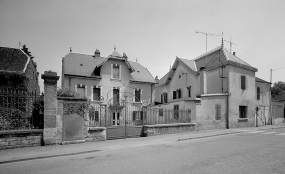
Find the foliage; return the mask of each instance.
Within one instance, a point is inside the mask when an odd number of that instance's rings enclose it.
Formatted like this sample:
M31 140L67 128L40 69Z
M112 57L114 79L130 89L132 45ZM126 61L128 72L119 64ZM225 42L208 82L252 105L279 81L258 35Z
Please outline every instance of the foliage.
M279 82L276 82L274 83L272 88L271 89L271 93L273 101L274 100L285 100L285 82L277 81Z
M60 97L69 97L76 98L80 98L79 92L78 94L77 92L67 89L68 88L64 89L60 88L57 90L57 96Z
M63 103L64 116L65 115L69 115L73 114L77 113L75 114L82 116L80 117L84 117L84 113L87 112L88 108L89 110L89 104L84 102L85 103Z
M29 120L29 117L27 117L28 113L27 112L23 112L18 109L8 108L0 108L0 121L1 119L0 126L0 130L8 130L25 129L31 129L32 125Z
M1 81L0 82L0 86L15 87L26 87L28 83L28 79L26 75L22 73L14 72L0 71L0 77Z

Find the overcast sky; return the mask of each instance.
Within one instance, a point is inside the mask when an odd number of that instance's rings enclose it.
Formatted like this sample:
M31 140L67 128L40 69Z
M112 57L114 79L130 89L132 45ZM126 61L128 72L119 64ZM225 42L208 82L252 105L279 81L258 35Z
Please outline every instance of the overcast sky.
M19 48L19 42L27 45L33 56L40 74L47 70L54 70L61 76L61 59L69 52L70 46L74 52L92 54L96 49L100 50L102 56L107 56L111 54L115 45L119 54L126 53L130 61L137 61L146 67L152 75L160 78L166 74L177 56L181 58L192 59L206 52L206 40L204 34L196 34L195 30L219 35L224 34L224 39L230 41L230 35L234 44L232 49L238 57L258 69L256 76L268 81L270 80L270 70L285 67L285 0L279 0L195 0L167 0L129 0L110 0L74 1L68 0L64 1L56 0L51 1L41 0L0 0L0 46ZM221 37L215 36L208 36L208 51L221 45ZM273 82L281 81L285 82L285 68L273 71ZM229 44L225 42L226 48L230 49ZM43 81L41 80L40 85L43 91Z

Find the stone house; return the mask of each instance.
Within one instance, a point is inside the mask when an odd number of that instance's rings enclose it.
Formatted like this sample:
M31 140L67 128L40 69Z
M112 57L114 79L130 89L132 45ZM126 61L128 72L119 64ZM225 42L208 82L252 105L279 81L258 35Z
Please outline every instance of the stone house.
M4 47L0 47L0 76L1 80L0 84L0 88L4 88L8 87L14 89L19 88L33 94L39 94L40 90L38 80L39 73L37 71L37 65L27 48L26 49L25 44L22 49Z
M99 104L106 104L111 107L116 105L120 106L123 98L127 95L131 103L141 103L143 102L150 103L153 94L154 86L157 83L147 69L140 64L136 62L129 61L126 54L120 55L115 49L108 57L102 57L99 50L95 51L94 55L89 55L71 52L62 58L62 89L66 88L78 92L83 97L90 99L91 104L95 106ZM119 111L115 109L111 115L116 114L113 119L115 124L122 114L120 108ZM100 113L96 112L95 116L97 121ZM133 117L133 111L127 116L129 117Z
M255 126L255 107L258 105L268 107L269 100L268 84L255 77L256 68L250 65L236 56L235 53L232 53L225 49L222 45L192 60L179 58L177 57L170 71L163 77L159 80L159 84L155 85L153 107L158 108L178 110L176 109L191 109L191 116L196 123L197 129L204 129L225 128ZM259 99L256 98L258 88L259 90Z

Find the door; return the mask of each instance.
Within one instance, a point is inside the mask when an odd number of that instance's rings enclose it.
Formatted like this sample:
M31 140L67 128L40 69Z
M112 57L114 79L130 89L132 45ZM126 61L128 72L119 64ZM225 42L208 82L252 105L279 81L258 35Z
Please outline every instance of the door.
M121 125L121 120L120 113L118 112L113 112L112 124L113 126L117 126Z

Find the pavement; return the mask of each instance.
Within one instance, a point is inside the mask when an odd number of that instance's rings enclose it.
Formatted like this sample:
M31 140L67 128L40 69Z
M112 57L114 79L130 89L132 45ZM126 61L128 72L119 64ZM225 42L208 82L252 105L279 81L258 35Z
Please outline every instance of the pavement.
M241 128L225 129L208 130L196 131L184 133L161 135L153 136L149 137L131 138L126 139L112 140L97 142L89 142L76 144L62 145L42 146L32 147L28 147L13 149L0 150L0 164L10 163L24 161L39 159L48 158L53 158L63 156L68 156L89 153L94 153L102 151L114 150L134 148L153 145L164 144L172 142L183 141L187 141L195 139L205 138L233 134L242 133L250 131L264 130L273 129L285 129L285 124L280 125L272 125L260 127Z

